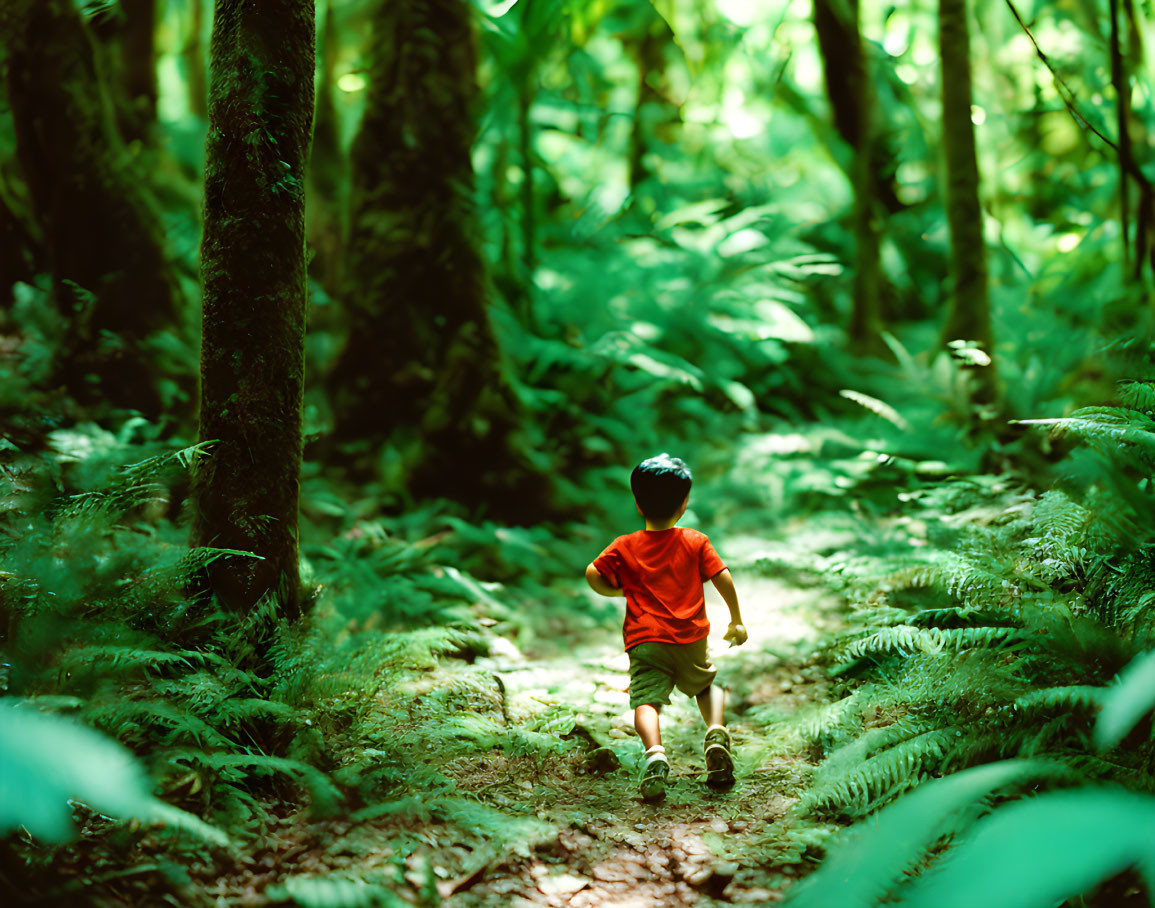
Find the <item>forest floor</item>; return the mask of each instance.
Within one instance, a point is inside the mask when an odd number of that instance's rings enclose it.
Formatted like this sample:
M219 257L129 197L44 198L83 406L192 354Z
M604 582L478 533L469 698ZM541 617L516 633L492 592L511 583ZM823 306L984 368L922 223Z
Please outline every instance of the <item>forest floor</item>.
M726 607L708 586L712 654L728 693L727 716L733 739L737 781L730 791L714 792L705 786L702 743L705 727L693 701L678 694L663 714L663 737L673 766L666 799L644 804L636 787L641 750L628 704L628 674L619 628L590 622L580 634L559 624L556 637L539 633L523 652L496 635L488 655L467 659L441 659L398 675L373 709L400 735L424 734L430 769L454 786L394 804L378 816L309 820L303 810L284 816L261 845L200 890L210 904L362 904L355 891L325 888L381 880L390 893L383 903L461 906L669 906L775 902L795 879L817 866L806 835L818 827L791 814L817 759L788 728L797 711L826 701L828 681L813 659L816 646L841 626L843 603L813 575L767 576L766 565L809 544L829 550L830 537L796 525L768 538L728 538L726 548L750 637L743 647L725 649ZM459 741L469 735L469 717L487 716L505 737L496 747ZM438 730L427 701L450 707L449 727ZM552 733L555 746L542 746L541 730Z
M582 760L589 773L567 760L533 780L508 778L489 783L484 797L509 810L530 808L551 828L528 856L512 856L491 868L446 880L441 889L451 905L677 906L720 902L757 903L778 900L799 869L793 861L783 867L765 863L770 838L798 797L810 767L808 753L773 745L771 730L749 715L758 707L774 706L783 715L825 697L824 672L808 663L807 655L838 620L839 602L824 590L747 574L740 587L750 639L743 648L724 649L725 607L719 600L711 604L715 627L711 642L720 679L730 690L728 716L739 777L733 790L715 793L705 786L702 741L705 727L692 700L678 696L663 713L664 739L671 758L672 783L664 801L650 805L639 798L636 781L641 747L633 730L627 690L628 663L617 635L547 661L502 666L507 695L519 708L555 690L588 710L584 725L596 741L627 742L619 770L598 775L599 750L588 751ZM463 781L467 789L480 780L470 772Z

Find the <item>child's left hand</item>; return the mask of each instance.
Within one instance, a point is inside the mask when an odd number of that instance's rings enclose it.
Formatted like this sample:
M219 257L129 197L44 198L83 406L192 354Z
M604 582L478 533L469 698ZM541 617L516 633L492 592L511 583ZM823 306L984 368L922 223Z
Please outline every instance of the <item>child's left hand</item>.
M746 642L748 638L748 633L742 624L738 623L731 623L728 627L727 631L723 637L724 641L729 641L731 647L735 646L739 646Z

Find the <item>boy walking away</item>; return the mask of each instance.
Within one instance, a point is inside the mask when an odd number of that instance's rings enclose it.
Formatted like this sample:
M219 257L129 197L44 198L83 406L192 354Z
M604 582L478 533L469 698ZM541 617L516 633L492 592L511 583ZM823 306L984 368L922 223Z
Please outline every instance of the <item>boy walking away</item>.
M696 699L707 726L704 749L708 785L719 789L733 786L734 778L730 736L724 725L724 690L714 684L715 671L707 655L708 622L702 584L710 579L730 610L730 623L724 639L737 646L747 639L731 574L703 533L675 526L686 510L692 481L691 471L683 461L664 453L641 462L631 473L631 487L638 511L644 519L646 529L616 538L586 569L585 576L593 591L605 596L625 596L626 604L623 635L630 662L630 701L636 729L646 750L640 790L645 801L657 801L664 797L669 765L661 739L659 722L660 706L669 704L673 687Z

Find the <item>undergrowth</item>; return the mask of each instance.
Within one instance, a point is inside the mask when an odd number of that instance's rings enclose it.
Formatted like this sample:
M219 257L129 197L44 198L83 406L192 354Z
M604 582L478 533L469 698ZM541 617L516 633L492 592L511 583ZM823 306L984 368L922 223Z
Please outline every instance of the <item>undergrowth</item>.
M844 695L798 719L799 738L826 755L798 809L841 819L863 817L930 778L1004 758L1044 756L1062 761L1084 778L1113 781L1141 791L1150 790L1150 771L1155 754L1150 722L1141 725L1111 752L1101 752L1092 742L1092 725L1113 680L1127 664L1152 646L1155 504L1149 482L1155 449L1155 383L1138 381L1124 384L1116 406L1083 408L1064 418L1034 420L1079 443L1061 464L1054 485L1039 495L1012 477L970 477L906 487L904 515L879 534L872 551L834 555L822 565L827 577L845 593L852 607L852 628L832 642L821 655Z
M549 548L541 533L469 523L434 509L391 522L346 511L340 532L329 543L304 542L305 559L315 588L310 616L290 625L266 599L245 616L226 614L215 602L186 592L192 577L223 550L189 549L182 519L188 471L212 446L171 449L140 425L117 436L91 425L51 436L52 448L36 455L12 448L5 453L0 618L4 700L32 712L67 715L126 745L140 760L160 798L228 830L236 849L271 836L284 810L307 806L310 817L347 816L354 822L386 821L402 832L398 860L421 843L403 831L435 818L501 847L534 841L536 820L517 821L458 790L453 761L495 752L520 776L544 771L550 760L584 748L572 714L554 710L541 717L511 716L498 678L471 665L505 635L528 643L534 638L517 598L499 579L478 580L464 565L488 566L487 578L517 579L516 561ZM3 839L0 873L10 882L23 880L28 898L51 897L61 891L49 870L67 851L21 834ZM73 801L87 847L123 855L153 835L148 825L112 821L81 801ZM196 851L203 862L218 860L203 842L171 840L167 848ZM84 756L44 753L46 769ZM483 564L486 548L500 553ZM126 467L116 462L146 454Z

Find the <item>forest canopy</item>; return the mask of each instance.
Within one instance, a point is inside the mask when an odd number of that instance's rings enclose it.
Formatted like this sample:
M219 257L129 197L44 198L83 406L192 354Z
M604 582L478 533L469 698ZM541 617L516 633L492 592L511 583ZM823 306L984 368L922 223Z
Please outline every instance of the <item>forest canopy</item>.
M1014 904L1143 904L1155 898L1151 779L1155 390L1151 326L1155 252L1155 9L1149 0L587 0L6 0L0 12L0 877L20 903L337 905L567 903L763 901L936 904L1016 893ZM726 685L738 784L729 795L705 790L690 708L663 713L675 771L664 808L637 799L642 761L621 663L622 600L594 596L581 573L614 538L641 528L629 471L659 451L685 459L695 478L682 525L708 533L732 572L751 634L747 646L715 655Z

